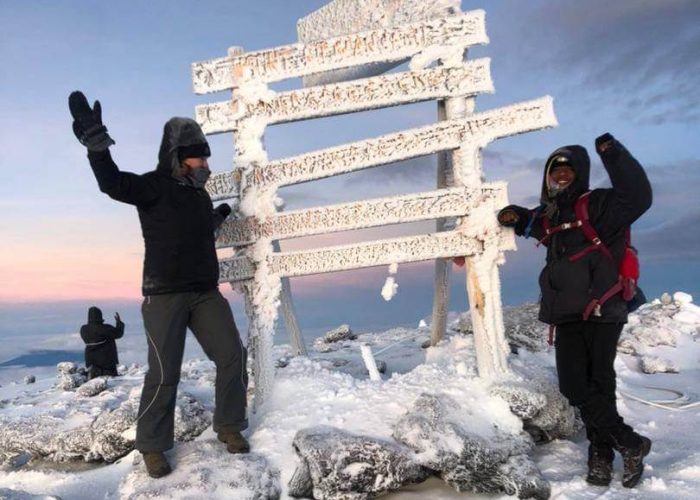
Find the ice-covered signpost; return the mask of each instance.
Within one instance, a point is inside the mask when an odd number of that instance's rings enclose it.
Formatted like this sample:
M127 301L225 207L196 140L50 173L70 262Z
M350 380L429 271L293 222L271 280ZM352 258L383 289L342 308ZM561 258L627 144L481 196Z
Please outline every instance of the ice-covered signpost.
M488 59L463 60L468 46L487 43L484 11L459 12L452 1L436 2L435 10L416 0L353 0L366 9L368 3L376 4L374 23L380 7L394 16L360 31L319 39L300 29L308 37L305 42L254 52L231 51L227 57L193 64L193 81L196 94L232 90L233 99L196 107L196 117L206 134L234 132L236 156L234 171L213 175L206 187L214 200L239 196L239 218L224 223L217 246L236 248L235 256L220 260L220 282L242 283L245 295L255 379L255 407L261 406L273 380L272 341L283 278L407 262L467 256L467 286L473 325L479 375L489 377L507 371L498 268L505 250L514 248L512 233L500 230L495 218L496 210L508 203L505 183L483 183L479 152L494 139L556 125L551 98L547 97L474 114L473 96L493 91ZM267 125L341 114L436 99L445 101L444 119L435 124L269 162L261 139ZM442 169L443 182L433 191L278 213L275 204L278 188L446 151L452 153ZM276 240L423 220L441 220L455 218L455 227L428 234L283 253L272 245ZM350 9L352 0L336 0L305 20L320 27L342 9ZM276 93L268 89L267 83L317 75L309 88ZM381 75L382 71L410 58L410 71ZM409 17L412 10L424 17L416 20Z

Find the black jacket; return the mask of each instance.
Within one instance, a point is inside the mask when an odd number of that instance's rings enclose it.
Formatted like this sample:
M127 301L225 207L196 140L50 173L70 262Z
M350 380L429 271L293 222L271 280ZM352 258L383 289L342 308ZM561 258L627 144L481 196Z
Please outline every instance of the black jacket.
M86 343L85 352L85 364L90 369L90 373L97 375L109 375L116 376L117 372L116 365L119 364L115 339L121 338L124 333L124 323L117 319L116 327L104 323L101 310L94 306L89 308L88 313L88 323L82 326L80 330L81 339Z
M572 229L554 234L547 243L546 264L539 277L541 296L539 319L547 324L560 324L582 320L583 312L592 299L598 299L617 282L620 262L624 251L626 229L651 206L652 200L651 186L642 167L623 145L614 140L610 148L600 155L611 181L613 188L593 190L590 196L589 207L590 222L613 256L613 261L600 251L591 252L574 262L569 261L569 257L591 245L580 229ZM555 151L547 161L544 174L540 210L530 212L535 218L532 222L530 235L538 240L544 237L543 214L546 204L554 202L557 209L549 220L551 227L576 220L574 205L579 196L589 190L590 161L586 150L581 146L566 146ZM576 174L574 182L560 195L550 199L547 188L547 166L554 157L562 154L569 157ZM601 316L590 316L589 321L611 323L622 323L627 321L627 305L619 294L614 296L601 307ZM515 231L520 235L524 233L520 225Z
M224 219L213 208L210 197L204 189L196 188L177 175L180 167L177 148L207 142L196 122L186 118L173 118L166 123L160 148L158 165L156 170L141 175L120 171L108 152L88 152L88 157L100 190L116 200L137 206L145 247L142 290L144 296L168 293L195 291L206 291L217 287L219 274L218 262L215 247L215 230Z

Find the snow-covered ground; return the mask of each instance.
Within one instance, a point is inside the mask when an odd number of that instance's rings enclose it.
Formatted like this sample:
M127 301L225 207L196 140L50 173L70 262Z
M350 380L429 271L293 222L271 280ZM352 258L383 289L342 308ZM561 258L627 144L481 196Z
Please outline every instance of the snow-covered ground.
M56 460L63 458L49 453L51 446L67 446L51 434L78 430L98 434L91 424L99 415L126 409L139 393L143 366L130 366L125 376L109 380L106 391L91 397L55 388L56 369L36 371L37 383L26 385L21 379L27 370L9 383L7 372L0 388L0 422L19 424L25 422L44 423L35 432L49 459L28 461L28 454L15 457L0 470L0 498L24 498L8 493L10 489L38 495L52 495L67 499L122 498L267 498L288 497L288 483L300 462L292 444L298 430L321 425L394 443L395 427L422 394L435 394L456 401L461 428L481 437L491 437L496 427L502 435L517 436L522 431L523 421L512 413L507 402L494 394L492 385L475 377L475 361L468 321L453 314L449 336L437 347L421 349L431 332L426 326L356 334L325 345L321 342L309 346L310 358L290 358L288 346L275 346L275 355L279 359L274 390L260 413L252 416L248 435L254 452L249 457L229 456L209 428L191 442L179 442L169 455L176 472L158 481L147 479L137 453L133 452L111 464ZM665 499L696 498L700 489L700 434L696 431L700 407L691 405L699 398L700 362L700 310L685 293L657 300L633 314L621 340L617 361L619 408L625 419L654 442L642 482L634 491L620 487L621 462L616 458L614 482L607 488L589 486L585 481L587 442L581 430L568 439L557 439L537 446L530 454L551 487L552 499L623 498ZM512 369L525 382L534 374L553 379L553 353L544 346L545 327L536 322L532 305L506 309L506 323L510 339L521 347L509 359ZM189 394L210 411L213 407L213 364L203 359L190 359L184 363L180 392ZM420 499L479 498L476 494L458 493L436 477L389 494L388 499ZM386 370L379 382L369 380L359 349L366 342ZM73 450L91 449L93 454L104 449L93 442L73 446ZM635 399L675 402L653 407ZM678 373L643 373L642 366L652 370L669 369ZM133 438L133 428L119 431L126 442ZM122 361L131 363L129 352L121 353Z

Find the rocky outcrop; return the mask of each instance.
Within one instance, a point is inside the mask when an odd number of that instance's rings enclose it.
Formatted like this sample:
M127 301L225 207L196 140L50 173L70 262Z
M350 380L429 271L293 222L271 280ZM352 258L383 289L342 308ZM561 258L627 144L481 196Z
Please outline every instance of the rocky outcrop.
M415 461L410 450L394 443L364 436L357 436L332 427L318 426L298 431L293 441L293 445L301 462L289 484L289 495L297 497L312 497L317 500L370 499L408 484L421 482L429 476L429 472Z
M457 491L480 493L504 493L522 498L547 499L551 488L527 454L533 446L528 436L502 433L495 428L486 436L469 431L460 422L465 418L456 418L460 411L459 405L449 397L442 395L422 394L408 413L398 421L394 428L393 435L396 440L412 448L417 454L417 459L421 464L437 473Z

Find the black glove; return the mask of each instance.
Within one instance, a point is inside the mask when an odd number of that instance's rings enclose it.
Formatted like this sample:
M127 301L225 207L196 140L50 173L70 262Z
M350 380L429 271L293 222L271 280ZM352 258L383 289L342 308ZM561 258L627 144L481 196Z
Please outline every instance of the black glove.
M73 91L69 97L69 107L73 120L73 130L80 143L87 147L88 151L105 151L111 145L115 143L107 132L107 128L102 124L101 106L98 100L94 102L93 108L91 108L84 94L79 91Z
M230 214L232 210L230 206L226 203L222 203L215 208L215 212L224 219L226 219Z
M520 235L523 234L531 216L531 212L526 208L515 205L508 205L499 211L497 218L500 225L507 227L511 227L515 229L516 234Z
M615 138L611 134L606 132L602 135L596 138L595 143L596 151L600 154L608 153L615 149L617 142Z

